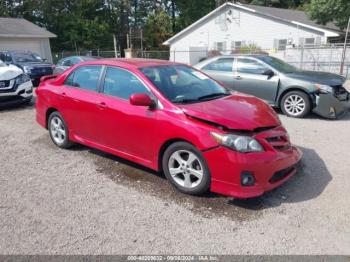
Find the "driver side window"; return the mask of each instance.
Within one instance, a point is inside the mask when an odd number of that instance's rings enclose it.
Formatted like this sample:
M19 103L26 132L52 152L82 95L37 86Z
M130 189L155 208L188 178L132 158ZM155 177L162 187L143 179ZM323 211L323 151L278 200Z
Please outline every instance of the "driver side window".
M201 69L205 70L216 71L228 72L232 72L233 70L233 66L234 58L220 58L208 64Z
M72 66L72 61L69 59L67 59L63 61L62 64L63 66L67 66L68 67Z
M129 71L115 67L107 67L103 88L103 92L104 94L120 98L127 100L129 99L131 95L136 94L144 93L145 94L151 95L151 93L137 77Z
M262 75L268 68L259 62L252 59L244 58L240 58L238 59L237 68L239 73L256 74Z

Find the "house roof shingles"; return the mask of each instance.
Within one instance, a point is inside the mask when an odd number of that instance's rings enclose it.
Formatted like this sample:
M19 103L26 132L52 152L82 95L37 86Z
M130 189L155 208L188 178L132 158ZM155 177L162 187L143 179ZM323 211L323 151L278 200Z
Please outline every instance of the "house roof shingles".
M8 18L0 17L0 37L28 37L43 38L47 38L56 37L56 35L24 19L20 18Z
M317 24L316 22L311 20L307 15L305 12L299 10L287 9L278 8L262 6L252 5L241 5L252 9L253 9L263 14L282 19L291 21L295 21L301 23L311 26L315 27L322 28L339 32L341 30L335 24L330 22L324 25Z

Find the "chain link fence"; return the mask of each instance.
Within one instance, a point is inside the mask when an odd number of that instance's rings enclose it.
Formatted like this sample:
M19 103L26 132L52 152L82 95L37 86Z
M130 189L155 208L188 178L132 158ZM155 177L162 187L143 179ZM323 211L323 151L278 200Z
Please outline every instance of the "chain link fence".
M238 54L267 54L281 59L288 63L305 70L322 71L339 74L341 65L343 48L343 44L331 44L333 45L321 46L316 46L292 48L286 48L285 50L265 49L256 49L247 47L231 50L208 50L204 48L193 48L189 51L181 50L136 50L134 54L137 58L170 60L171 61L182 62L194 65L199 62L210 57L221 55ZM68 51L54 52L53 56L55 64L59 60L65 57L79 55L83 55L94 56L104 58L111 58L115 57L115 52L112 50L97 50L73 51ZM343 74L347 76L350 74L350 44L347 48L347 54L344 65ZM117 57L121 57L121 55L118 51Z
M66 57L75 56L91 56L103 58L112 58L116 57L115 52L114 50L102 50L96 49L94 50L84 50L72 51L68 51L52 52L53 59L53 63L57 63L60 59L62 59ZM117 57L121 57L121 56L120 52L117 52Z

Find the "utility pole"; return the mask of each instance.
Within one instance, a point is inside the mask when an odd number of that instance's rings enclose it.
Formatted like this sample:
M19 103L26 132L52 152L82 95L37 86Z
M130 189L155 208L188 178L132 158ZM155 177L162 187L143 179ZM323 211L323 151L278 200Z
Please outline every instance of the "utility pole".
M141 42L141 56L143 59L143 30L141 27L140 32L140 37L141 39L140 38Z
M114 48L115 58L117 58L118 57L117 46L116 36L117 35L113 34L113 44Z
M347 41L348 35L350 24L350 17L349 17L347 26L345 38L344 42L344 46L343 48L341 64L340 69L340 75L342 75L344 70L344 66L346 55Z

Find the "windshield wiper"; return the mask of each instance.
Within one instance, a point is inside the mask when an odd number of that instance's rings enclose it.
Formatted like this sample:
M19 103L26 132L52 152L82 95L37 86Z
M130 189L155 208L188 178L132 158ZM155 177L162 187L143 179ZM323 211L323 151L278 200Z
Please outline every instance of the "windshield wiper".
M217 98L230 95L230 93L214 93L207 95L196 98L199 100L204 100L212 98Z
M177 100L172 100L171 102L178 104L178 103L181 104L190 103L199 102L199 100L197 99L181 99Z

